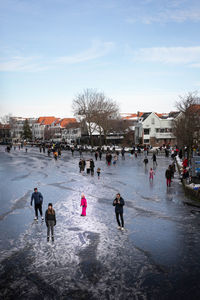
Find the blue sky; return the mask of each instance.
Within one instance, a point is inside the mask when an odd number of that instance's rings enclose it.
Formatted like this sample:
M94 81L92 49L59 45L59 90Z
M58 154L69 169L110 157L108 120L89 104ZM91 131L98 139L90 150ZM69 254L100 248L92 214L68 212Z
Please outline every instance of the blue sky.
M117 101L122 112L150 111L167 112L175 109L174 105L179 95L200 89L200 0L33 0L0 0L0 116L10 113L19 116L30 116L53 115L63 117L72 115L71 104L75 95L87 88L94 88L105 93L109 97Z

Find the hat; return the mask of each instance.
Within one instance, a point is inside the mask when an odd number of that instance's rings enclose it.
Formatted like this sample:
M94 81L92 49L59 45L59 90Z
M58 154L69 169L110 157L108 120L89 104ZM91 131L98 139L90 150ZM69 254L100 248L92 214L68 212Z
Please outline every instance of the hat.
M49 203L48 206L53 206L52 203Z

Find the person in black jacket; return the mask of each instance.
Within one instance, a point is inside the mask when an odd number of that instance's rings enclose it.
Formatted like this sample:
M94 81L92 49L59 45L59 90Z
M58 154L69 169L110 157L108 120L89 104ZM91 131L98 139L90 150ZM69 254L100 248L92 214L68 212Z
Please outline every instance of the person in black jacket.
M43 220L42 208L43 198L42 194L39 192L38 192L37 188L34 188L34 193L32 193L31 200L31 205L32 207L32 203L34 200L35 212L35 218L33 219L38 220L38 210L39 210L42 220Z
M121 196L119 192L116 196L115 200L113 202L113 206L115 206L116 219L118 224L118 229L124 230L124 226L123 211L123 207L125 204L124 200ZM121 219L121 223L120 224L119 215Z
M95 175L94 174L94 169L95 167L93 159L90 159L90 164L91 176Z
M52 203L49 203L48 205L48 209L46 211L45 216L45 220L47 228L47 241L49 241L50 231L51 231L52 242L53 240L54 242L54 227L56 224L56 218L55 211L52 206Z

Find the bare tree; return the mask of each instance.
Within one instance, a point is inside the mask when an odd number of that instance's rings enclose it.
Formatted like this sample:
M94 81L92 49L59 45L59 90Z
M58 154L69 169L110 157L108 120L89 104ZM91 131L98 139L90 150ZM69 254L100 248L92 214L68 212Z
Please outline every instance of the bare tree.
M93 132L98 131L100 138L100 143L103 134L106 139L107 134L109 130L109 120L113 118L118 113L119 109L116 103L112 100L107 98L104 94L93 89L86 89L82 93L77 95L73 101L72 106L74 114L79 120L85 120L87 125L91 143L93 146Z
M188 156L190 159L192 147L196 145L198 145L200 136L200 99L197 93L198 92L190 92L192 93L188 93L186 96L180 97L179 96L180 100L175 104L177 108L180 112L179 116L174 120L174 134L176 137L179 147L183 147L186 146L188 151Z
M93 140L92 136L95 129L95 126L93 126L94 120L94 115L96 114L97 106L97 99L96 94L98 93L94 90L90 89L87 89L83 91L83 93L78 94L74 99L72 104L72 108L75 116L81 121L84 119L87 124L88 131L90 138L91 143L93 146Z
M102 142L102 134L104 137L105 142L107 145L107 136L110 131L111 131L113 123L112 120L118 119L119 117L119 108L115 101L106 97L103 93L100 93L98 94L97 111L95 115L95 122L98 126L98 129L100 137L100 145Z

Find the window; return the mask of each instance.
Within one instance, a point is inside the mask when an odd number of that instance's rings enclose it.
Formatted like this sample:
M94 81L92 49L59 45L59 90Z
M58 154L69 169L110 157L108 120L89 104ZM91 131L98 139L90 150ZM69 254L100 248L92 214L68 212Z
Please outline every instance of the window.
M153 117L151 120L151 124L155 124L155 119Z
M163 133L165 132L165 129L164 128L160 128L160 132Z
M160 131L160 129L158 128L156 128L156 132L159 133Z
M148 144L149 143L149 139L144 139L144 144Z
M150 129L144 129L144 135L149 135Z

